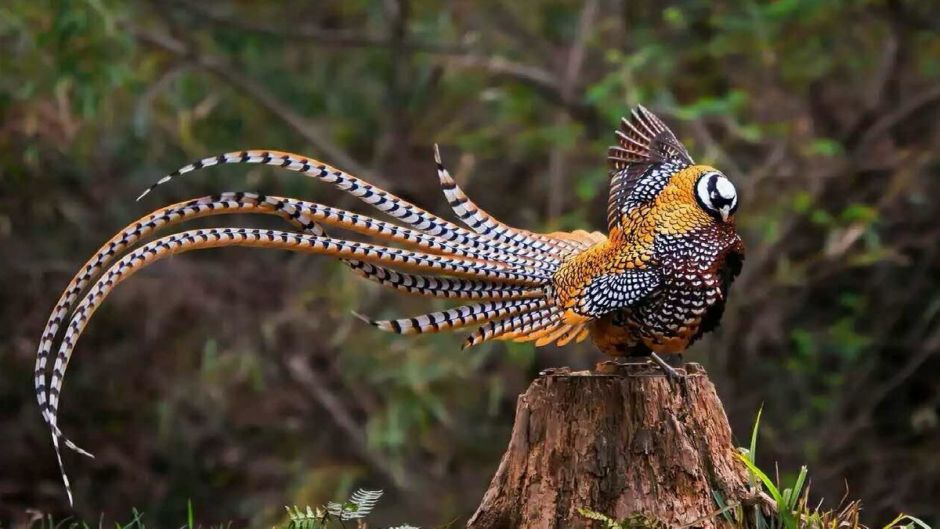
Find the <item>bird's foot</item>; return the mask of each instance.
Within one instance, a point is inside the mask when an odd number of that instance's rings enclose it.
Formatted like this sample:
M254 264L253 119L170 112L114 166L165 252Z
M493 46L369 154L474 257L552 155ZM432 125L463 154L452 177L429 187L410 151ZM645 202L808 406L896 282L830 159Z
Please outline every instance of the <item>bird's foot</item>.
M686 376L684 373L680 373L673 365L682 365L682 354L676 354L668 355L669 362L666 361L655 352L651 352L650 355L651 360L662 370L667 378L671 382L679 382L684 380Z

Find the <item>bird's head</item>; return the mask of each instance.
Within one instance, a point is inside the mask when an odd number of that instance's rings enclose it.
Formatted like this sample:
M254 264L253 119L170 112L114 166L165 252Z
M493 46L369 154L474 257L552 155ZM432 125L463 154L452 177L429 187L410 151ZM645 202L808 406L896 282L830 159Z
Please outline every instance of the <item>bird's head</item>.
M727 222L737 210L738 200L736 189L729 179L719 171L707 166L695 166L701 168L701 173L695 185L695 197L699 206L716 219Z
M659 233L680 234L715 223L732 227L738 204L738 196L734 185L723 173L711 166L695 164L685 148L661 120L641 106L635 109L616 132L618 145L610 148L608 153L611 175L611 186L608 217L610 230L630 228L624 224L636 225L640 221ZM648 222L654 222L655 226L649 226Z

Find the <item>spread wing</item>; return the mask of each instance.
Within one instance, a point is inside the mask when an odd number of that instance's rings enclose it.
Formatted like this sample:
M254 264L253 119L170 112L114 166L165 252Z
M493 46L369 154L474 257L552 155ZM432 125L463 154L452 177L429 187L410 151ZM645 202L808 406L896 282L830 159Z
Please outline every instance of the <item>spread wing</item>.
M629 119L623 117L620 128L616 132L618 145L609 148L608 157L611 179L608 212L608 228L612 229L620 226L621 219L635 206L635 201L631 202L634 191L645 182L655 187L657 177L694 163L687 151L668 127L657 117L642 106L638 106L632 111ZM649 189L650 195L655 195L656 189Z

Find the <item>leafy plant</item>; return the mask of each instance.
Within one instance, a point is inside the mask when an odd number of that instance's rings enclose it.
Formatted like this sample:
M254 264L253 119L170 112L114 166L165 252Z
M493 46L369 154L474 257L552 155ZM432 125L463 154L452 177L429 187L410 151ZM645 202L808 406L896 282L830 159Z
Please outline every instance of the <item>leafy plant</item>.
M781 485L779 475L775 481L771 479L765 471L758 467L756 462L757 440L762 412L762 407L757 413L748 448L739 448L738 458L745 464L750 476L752 489L756 492L765 492L773 502L772 513L768 516L760 506L754 506L752 517L741 505L732 510L716 490L715 500L728 520L738 527L752 527L756 529L843 529L865 528L859 521L860 502L851 501L834 510L821 510L821 504L813 507L808 504L809 488L807 483L808 469L806 465L801 466L800 470L790 486ZM900 528L907 529L931 529L929 525L918 518L901 513L882 529Z
M760 524L762 514L759 508L755 507L755 524L758 528L764 525L773 529L781 525L787 529L796 529L800 527L799 518L795 513L800 507L804 492L808 470L806 466L802 466L792 486L781 489L779 484L770 479L766 473L756 465L757 440L763 408L762 406L758 411L752 431L748 448L740 448L738 456L748 469L751 480L752 489L758 489L758 484L762 485L775 503L777 516Z

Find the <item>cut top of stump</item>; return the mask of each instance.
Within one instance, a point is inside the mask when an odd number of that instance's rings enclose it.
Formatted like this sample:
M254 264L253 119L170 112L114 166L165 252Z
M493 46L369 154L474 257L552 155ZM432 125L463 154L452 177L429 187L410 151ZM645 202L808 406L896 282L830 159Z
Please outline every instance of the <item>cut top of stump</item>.
M582 370L574 371L570 367L550 368L544 370L539 373L539 377L589 377L593 376L602 377L666 377L665 373L655 364L648 362L627 363L612 361L604 361L596 364L594 371ZM699 363L686 363L676 369L680 374L690 377L707 377L707 373Z

